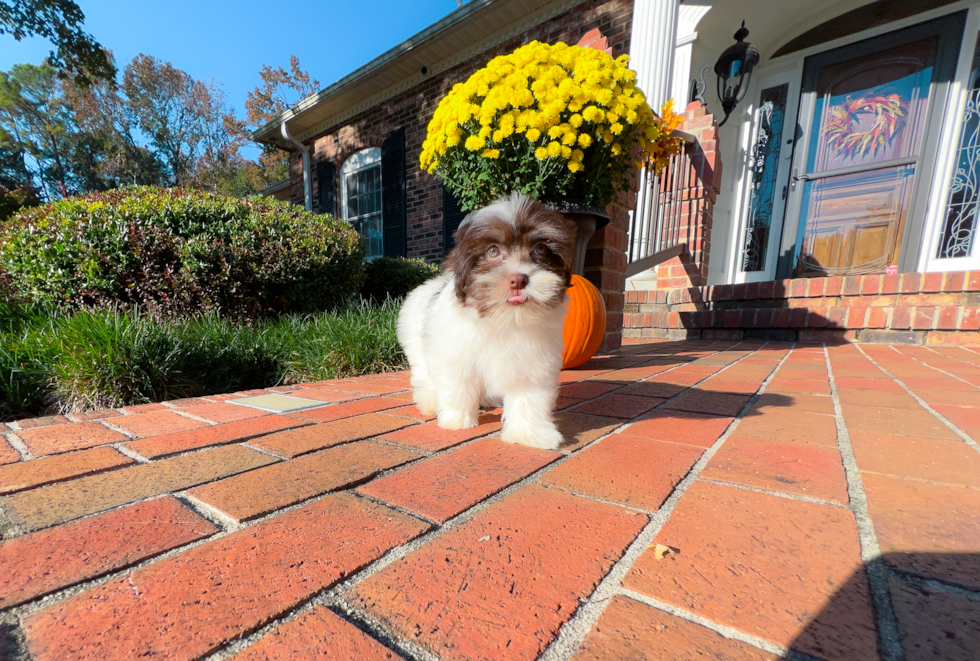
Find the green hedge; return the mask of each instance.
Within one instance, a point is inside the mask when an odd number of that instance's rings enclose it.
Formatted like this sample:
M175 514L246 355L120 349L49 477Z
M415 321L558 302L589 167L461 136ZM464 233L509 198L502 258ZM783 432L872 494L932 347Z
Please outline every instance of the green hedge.
M366 299L379 303L384 302L387 298L396 299L403 298L413 289L439 273L438 267L427 263L420 259L393 258L381 257L367 263L365 270L365 281L361 288L361 295Z
M229 316L252 319L275 314L326 310L349 302L364 280L360 236L347 223L268 198L237 199L195 191L136 187L63 200L20 212L0 228L0 285L18 299L34 305L56 305L63 308L138 307L155 317L178 316L193 312L217 312Z
M246 324L211 314L171 320L153 319L134 310L89 310L67 314L61 311L0 304L0 419L5 419L106 408L401 369L407 366L396 339L397 304L375 306L360 302L335 311L306 315L287 315Z

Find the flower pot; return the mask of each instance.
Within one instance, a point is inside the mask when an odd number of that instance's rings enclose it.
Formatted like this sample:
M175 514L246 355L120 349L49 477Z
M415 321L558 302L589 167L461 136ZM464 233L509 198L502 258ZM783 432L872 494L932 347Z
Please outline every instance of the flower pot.
M604 208L594 205L589 205L573 201L566 201L547 203L551 207L574 222L576 226L576 237L573 274L584 277L584 263L588 243L595 231L607 225L610 221L609 217Z

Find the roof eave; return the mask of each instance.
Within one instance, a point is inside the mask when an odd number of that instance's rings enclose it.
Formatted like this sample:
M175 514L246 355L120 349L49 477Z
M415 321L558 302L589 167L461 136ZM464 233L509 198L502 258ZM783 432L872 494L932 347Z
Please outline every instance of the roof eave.
M292 145L281 138L279 127L315 106L328 96L360 81L387 64L443 32L493 3L496 0L473 0L456 9L439 21L382 54L343 78L303 100L251 134L252 141L267 144L272 144L282 149Z

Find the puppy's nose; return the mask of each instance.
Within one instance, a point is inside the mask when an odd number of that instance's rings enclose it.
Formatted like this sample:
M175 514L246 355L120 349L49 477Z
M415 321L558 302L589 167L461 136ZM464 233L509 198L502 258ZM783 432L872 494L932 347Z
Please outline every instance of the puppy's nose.
M522 290L528 285L529 281L528 275L521 273L510 275L509 282L510 289L515 290Z

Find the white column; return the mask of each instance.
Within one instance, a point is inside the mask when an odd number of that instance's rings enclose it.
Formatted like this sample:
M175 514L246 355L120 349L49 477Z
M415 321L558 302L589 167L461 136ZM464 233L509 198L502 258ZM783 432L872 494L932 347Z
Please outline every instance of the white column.
M677 111L683 111L689 100L690 82L693 77L699 76L701 72L695 72L691 70L693 47L698 35L696 28L699 22L710 9L711 5L685 4L679 7L676 47L674 59L672 94Z
M663 103L670 97L677 35L679 0L635 0L633 9L630 60L631 67L637 72L637 85L644 93L651 108L658 114ZM640 175L636 209L631 214L631 226L628 238L627 255L632 251L633 260L643 257L650 253L651 234L656 232L651 223L655 217L657 190L656 182L649 182L645 168ZM637 288L651 288L651 284L640 285L640 281L655 282L655 271L651 270L631 278L627 283L627 290Z
M671 82L674 65L674 52L676 47L679 9L679 0L635 0L632 21L631 47L630 51L631 67L637 71L637 85L644 93L651 107L656 113L671 94Z

